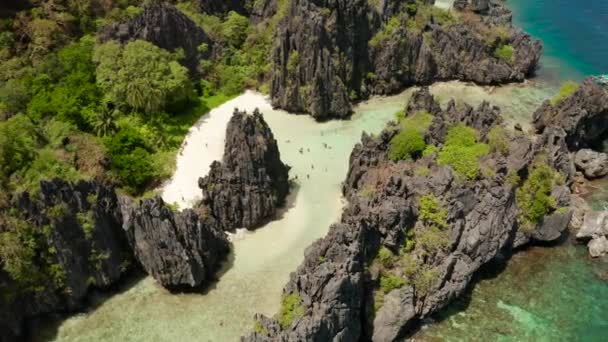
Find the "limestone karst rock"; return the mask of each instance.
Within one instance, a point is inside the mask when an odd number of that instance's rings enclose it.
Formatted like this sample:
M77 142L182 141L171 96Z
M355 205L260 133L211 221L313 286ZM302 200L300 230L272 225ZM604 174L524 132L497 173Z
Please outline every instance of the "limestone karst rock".
M199 180L199 185L203 191L205 205L208 205L213 216L224 230L233 230L237 228L254 228L272 217L276 212L277 208L284 203L289 190L288 167L281 161L277 143L269 127L260 112L256 110L252 115L235 110L227 128L224 156L221 162L214 162L208 175Z

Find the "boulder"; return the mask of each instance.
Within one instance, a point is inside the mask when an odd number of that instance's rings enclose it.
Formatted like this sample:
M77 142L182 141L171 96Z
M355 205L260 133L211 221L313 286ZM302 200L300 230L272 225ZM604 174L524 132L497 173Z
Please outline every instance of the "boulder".
M26 333L23 329L25 320L42 315L79 310L84 307L90 288L106 289L117 285L123 276L133 269L137 260L146 271L164 286L171 288L199 286L210 281L228 251L229 245L225 235L209 217L189 210L179 213L172 212L159 198L143 200L139 206L126 196L117 196L115 188L93 181L79 181L74 183L59 179L40 182L40 190L37 194L21 193L12 198L11 210L0 209L0 232L3 238L1 244L10 240L10 245L1 246L17 251L33 250L32 256L19 254L20 261L28 263L28 267L15 274L0 267L0 287L6 296L0 296L0 341L20 341ZM0 265L4 264L5 254L0 254Z
M597 152L590 149L582 149L575 153L574 161L577 169L583 172L586 178L591 179L603 177L608 175L608 154L604 153Z
M236 110L228 124L223 158L221 162L216 161L211 166L209 174L199 180L199 186L203 190L204 204L209 206L212 215L217 221L219 226L225 230L233 230L237 228L255 228L275 215L277 208L284 204L289 188L288 172L290 168L281 161L277 143L269 127L260 112L256 110L252 115Z
M571 207L573 211L572 219L570 223L570 228L574 231L579 231L583 225L586 214L592 210L590 206L587 201L578 195L571 195Z
M608 236L608 211L603 211L599 212L595 211L590 211L585 214L582 226L576 235L577 239L587 240L603 236Z
M588 248L590 256L594 258L600 257L608 254L608 240L605 235L591 240L588 244Z

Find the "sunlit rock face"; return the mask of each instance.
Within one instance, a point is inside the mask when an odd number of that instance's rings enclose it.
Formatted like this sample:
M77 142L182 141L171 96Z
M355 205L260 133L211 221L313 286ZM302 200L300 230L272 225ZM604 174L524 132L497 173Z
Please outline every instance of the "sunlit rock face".
M272 218L278 207L284 203L289 190L288 167L281 161L277 143L268 125L260 112L256 110L252 115L235 110L227 128L224 155L221 162L214 162L208 175L199 181L199 185L203 191L204 197L203 203L209 206L212 214L217 220L219 225L226 230L233 230L237 228L245 228L252 229Z
M470 12L467 6L461 14L446 19L437 14L431 14L433 6L411 1L392 2L388 1L371 2L366 0L320 2L308 0L293 0L278 27L271 58L273 62L271 93L273 105L294 112L309 113L318 120L347 117L351 112L351 102L378 94L382 95L396 93L408 85L427 84L440 80L457 80L470 81L480 84L497 84L522 81L535 72L542 50L542 44L511 25L510 11L500 5L494 5L486 11ZM496 50L501 46L506 46L507 54L497 58ZM492 36L491 32L501 32L502 38ZM480 3L476 7L485 7Z

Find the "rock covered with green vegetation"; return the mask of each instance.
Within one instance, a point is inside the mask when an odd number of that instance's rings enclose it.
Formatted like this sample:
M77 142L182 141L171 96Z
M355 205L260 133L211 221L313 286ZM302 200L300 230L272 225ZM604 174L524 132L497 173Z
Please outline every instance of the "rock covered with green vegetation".
M229 251L229 243L227 237L217 226L217 222L202 210L196 211L189 209L179 212L175 212L158 197L145 199L134 205L130 204L123 205L124 217L123 226L125 230L135 258L141 265L145 271L166 288L174 289L199 287L213 280L216 272Z
M22 328L25 319L50 313L75 311L83 308L90 289L105 289L116 285L122 276L134 268L134 261L162 285L171 289L197 287L211 282L229 250L229 242L214 220L202 209L175 212L159 198L144 199L137 203L129 197L117 195L115 188L93 181L68 182L57 178L50 181L42 181L37 192L23 192L10 199L10 203L0 206L0 286L2 293L0 300L0 337L11 340L23 335Z
M92 288L104 289L113 285L129 270L132 258L122 227L122 216L120 203L113 189L91 181L82 181L75 183L55 179L47 182L42 182L37 193L23 193L13 200L10 208L3 207L0 212L0 287L2 294L0 301L0 337L10 339L22 335L22 323L25 318L61 311L71 311L81 308L88 291Z
M569 157L564 135L541 136L536 139L502 126L498 108L483 104L477 109L451 104L443 110L425 88L414 95L405 110L378 136L364 135L351 154L350 165L343 192L348 201L339 224L333 225L328 234L307 250L305 260L289 279L279 314L273 318L256 315L256 329L244 341L339 340L396 341L408 337L423 320L442 308L463 293L477 271L490 261L509 256L512 250L526 243L557 240L567 228L571 217L569 184L573 165L562 166L562 158ZM407 130L420 135L425 145L421 152L390 155L400 133Z
M144 7L142 12L126 22L114 24L104 27L100 35L101 41L115 40L122 43L135 40L145 40L163 49L174 52L178 49L182 49L185 57L184 63L194 72L198 66L199 60L210 57L213 43L209 36L187 16L170 4L162 3L153 4Z
M331 118L344 118L351 113L351 102L376 94L392 94L412 84L428 84L438 80L456 79L484 84L493 84L521 81L535 71L542 49L542 45L511 25L510 21L493 20L496 10L482 14L466 10L449 12L433 6L433 1L371 1L365 0L320 2L307 0L285 1L284 16L278 26L272 54L271 95L273 105L294 112L305 112L320 120ZM503 7L494 3L493 7Z
M235 110L227 126L224 153L221 163L217 161L212 164L208 175L199 180L199 185L203 192L203 203L209 207L213 216L224 230L233 230L237 228L244 228L253 229L274 216L278 207L284 204L289 189L288 166L281 161L277 143L268 125L260 112L256 109L252 115Z
M590 77L580 84L572 82L566 82L554 98L545 102L534 114L533 123L536 131L540 133L550 127L561 127L567 134L566 140L569 148L574 151L584 148L600 149L602 144L608 137L608 89L604 86L598 84Z

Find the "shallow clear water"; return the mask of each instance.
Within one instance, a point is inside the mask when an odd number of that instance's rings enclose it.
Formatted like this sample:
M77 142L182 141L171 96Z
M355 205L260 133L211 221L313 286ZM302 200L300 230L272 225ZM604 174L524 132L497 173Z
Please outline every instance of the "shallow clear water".
M488 267L495 272L478 282L468 294L449 307L437 317L438 322L427 326L414 337L419 341L608 341L608 261L592 260L587 257L586 246L564 245L550 248L536 247L519 253L512 257L504 270ZM588 0L511 0L507 3L514 11L515 24L544 41L545 50L538 78L534 81L542 89L531 92L526 88L515 94L521 101L513 101L519 104L537 101L536 93L554 89L565 80L579 80L589 75L608 72L608 1ZM604 180L592 183L594 191L588 198L595 210L604 209L608 203L608 182Z
M569 79L580 79L587 75L602 73L608 73L608 0L508 0L507 5L514 11L514 23L532 35L541 39L545 48L544 53L542 73L545 77L558 81Z
M292 167L290 175L298 178L299 185L294 190L289 206L279 219L270 223L253 233L241 232L234 237L234 254L218 282L202 293L171 294L159 286L149 277L133 281L117 294L100 299L90 312L76 315L66 320L47 326L39 332L38 340L75 341L235 341L252 327L254 313L274 314L278 308L282 289L290 273L295 270L303 258L304 250L315 240L325 235L331 223L338 220L342 206L340 187L347 170L350 153L355 143L359 141L362 131L379 132L395 113L403 108L412 90L397 96L373 99L358 106L352 120L317 123L308 116L297 116L274 110L267 104L261 109L279 144L282 159ZM530 112L544 97L539 89L527 104L511 101L521 89L515 86L496 89L491 93L486 89L457 82L435 84L432 91L444 104L451 95L474 105L491 98L505 105L506 111L513 112L513 121L524 112ZM253 110L241 104L240 109Z
M440 323L429 326L415 337L417 341L605 341L608 334L608 285L606 281L608 274L608 263L588 259L586 248L569 244L552 248L534 247L513 256L508 265L499 275L487 273L485 278L476 285L473 290L437 317Z
M316 123L308 116L296 116L266 108L261 109L278 142L283 161L292 166L291 177L297 176L300 184L294 191L290 207L279 220L270 223L253 233L239 233L235 238L233 259L218 282L203 294L170 294L148 277L136 282L119 294L110 297L90 313L77 315L57 326L48 327L40 340L54 339L60 341L233 341L253 327L253 313L260 312L271 316L278 308L282 289L288 279L289 273L295 270L303 258L304 249L316 239L325 235L331 223L338 220L342 206L340 186L347 169L350 151L364 130L377 133L404 103L402 96L368 102L360 106L352 120ZM240 109L254 110L239 104Z
M217 283L200 294L170 294L148 277L132 281L117 294L99 299L94 309L39 330L37 340L82 341L235 341L252 327L253 313L260 312L271 316L278 308L282 287L303 258L304 249L326 233L330 224L338 219L342 207L340 186L347 169L350 152L363 130L377 133L405 103L411 90L398 96L372 100L358 107L352 120L318 124L307 116L293 116L266 107L262 109L278 141L283 160L293 167L291 176L298 176L299 184L292 197L290 206L281 218L252 233L239 233L234 243L234 254ZM608 284L597 275L607 276L608 268L605 263L587 260L584 247L567 245L553 248L534 248L515 255L501 273L480 281L468 296L442 313L440 322L430 326L416 336L416 340L491 341L602 341L608 336ZM544 41L546 52L539 78L525 86L517 85L493 89L466 85L458 82L440 83L431 90L444 103L453 97L475 105L485 99L500 106L509 124L520 123L526 126L532 112L543 100L548 99L561 80L580 79L585 75L608 71L608 49L605 45L608 1L586 0L509 0L515 12L516 23ZM607 187L599 183L597 192L591 197L597 208L608 199ZM323 148L323 142L332 148Z

